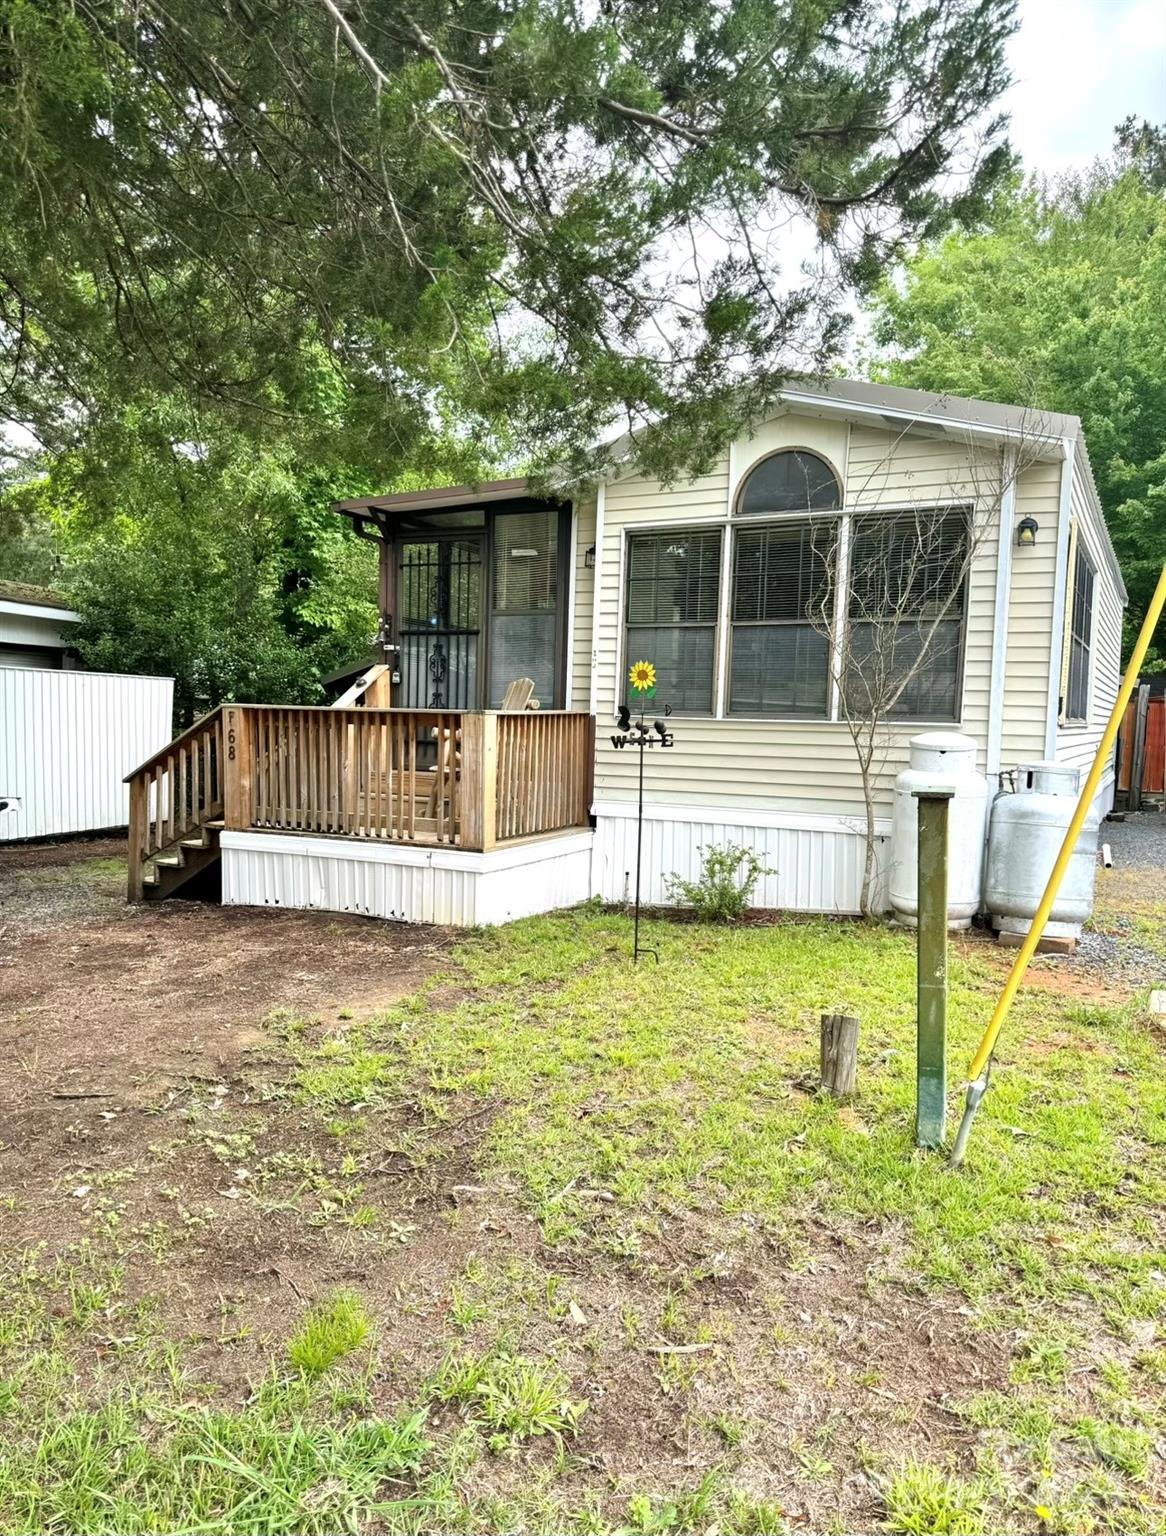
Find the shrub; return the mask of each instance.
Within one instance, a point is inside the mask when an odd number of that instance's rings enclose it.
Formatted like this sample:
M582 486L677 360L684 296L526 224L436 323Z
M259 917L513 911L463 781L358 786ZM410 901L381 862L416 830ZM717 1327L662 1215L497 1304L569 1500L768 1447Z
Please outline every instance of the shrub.
M739 919L748 908L759 878L776 872L767 868L753 851L734 844L728 844L722 847L710 846L702 848L702 871L698 881L688 881L675 874L669 875L665 881L669 896L678 904L691 909L703 921L727 923Z

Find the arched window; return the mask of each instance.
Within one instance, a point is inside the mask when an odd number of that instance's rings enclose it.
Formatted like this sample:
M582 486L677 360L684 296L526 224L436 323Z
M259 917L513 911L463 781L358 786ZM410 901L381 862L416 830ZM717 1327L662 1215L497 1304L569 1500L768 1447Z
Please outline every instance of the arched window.
M758 463L744 480L738 499L737 512L743 516L764 516L779 513L831 511L841 508L841 493L837 478L829 465L818 455L802 450L786 450L774 454Z
M741 519L757 519L757 526L736 528L732 543L731 655L728 704L729 714L753 717L828 718L830 709L830 633L833 622L834 582L837 574L838 518L818 515L841 511L839 480L825 460L810 451L791 449L774 453L754 466L742 483L735 510ZM781 519L762 526L761 519Z

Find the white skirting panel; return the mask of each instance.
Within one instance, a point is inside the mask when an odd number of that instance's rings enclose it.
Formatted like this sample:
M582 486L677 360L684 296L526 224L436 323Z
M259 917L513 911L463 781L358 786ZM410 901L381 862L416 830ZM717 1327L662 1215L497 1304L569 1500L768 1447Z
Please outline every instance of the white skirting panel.
M222 900L224 905L273 906L355 913L400 921L459 926L494 925L585 901L590 895L592 832L569 833L480 853L333 838L257 832L222 832L220 839L222 858Z
M670 873L691 881L700 878L703 847L733 844L753 850L773 873L760 879L752 902L756 907L811 912L849 914L859 912L865 850L862 818L702 807L645 805L641 875L641 900L650 905L670 905L665 882ZM597 803L591 893L613 903L631 899L634 894L637 832L635 804L620 802ZM878 907L885 910L890 838L890 819L879 819Z

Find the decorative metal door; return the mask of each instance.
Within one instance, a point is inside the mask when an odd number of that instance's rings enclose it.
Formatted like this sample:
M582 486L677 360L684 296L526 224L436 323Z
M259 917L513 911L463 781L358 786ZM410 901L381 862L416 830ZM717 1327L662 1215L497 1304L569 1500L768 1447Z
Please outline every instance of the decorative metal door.
M476 709L479 701L479 651L481 635L483 542L480 534L408 542L402 544L401 575L400 636L402 651L402 703L412 708Z

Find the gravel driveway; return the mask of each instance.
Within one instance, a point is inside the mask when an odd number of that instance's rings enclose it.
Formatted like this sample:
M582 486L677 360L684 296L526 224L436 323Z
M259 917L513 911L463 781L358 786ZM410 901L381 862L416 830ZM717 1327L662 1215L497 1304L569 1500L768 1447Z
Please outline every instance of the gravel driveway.
M1137 989L1153 986L1166 986L1166 813L1146 811L1128 815L1124 822L1102 822L1099 842L1111 845L1113 869L1098 869L1095 913L1079 944L1076 957L1070 962L1106 972L1106 976Z
M1163 876L1163 896L1166 900L1166 814L1156 811L1142 811L1128 815L1124 822L1103 822L1099 841L1110 845L1114 858L1115 867L1156 871Z

